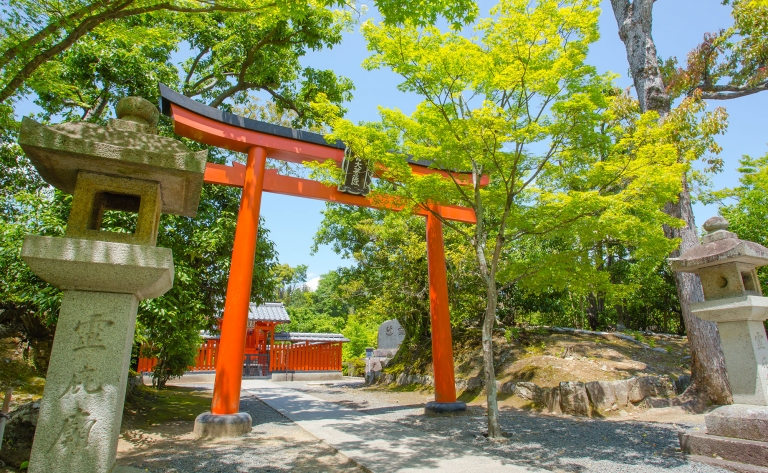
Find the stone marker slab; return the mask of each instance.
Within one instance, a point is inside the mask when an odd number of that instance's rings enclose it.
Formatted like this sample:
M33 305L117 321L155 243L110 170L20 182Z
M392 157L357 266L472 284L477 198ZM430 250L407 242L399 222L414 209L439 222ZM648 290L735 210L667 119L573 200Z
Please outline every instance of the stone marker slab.
M381 324L378 330L378 350L383 350L398 349L405 338L406 333L404 329L396 319L392 319Z
M122 413L139 299L132 294L65 291L61 306L30 462L29 473L55 473L59 472L102 473L110 471L114 463Z
M159 296L172 287L174 275L171 249L78 239L28 236L22 248L22 257L36 274L64 291L29 467L29 473L102 473L110 471L114 463L123 407L138 306L140 299Z

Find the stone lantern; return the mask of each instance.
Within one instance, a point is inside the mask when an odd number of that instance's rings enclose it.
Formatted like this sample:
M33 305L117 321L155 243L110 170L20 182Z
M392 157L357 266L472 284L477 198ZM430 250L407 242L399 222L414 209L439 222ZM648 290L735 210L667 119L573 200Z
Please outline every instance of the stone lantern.
M118 102L115 118L106 127L82 122L45 126L25 117L22 123L19 144L45 181L73 197L65 237L27 236L20 255L37 275L64 291L29 466L29 473L87 472L96 473L131 471L114 465L139 300L160 296L172 287L174 270L171 249L155 247L161 212L189 216L196 215L206 161L206 152L192 152L179 141L157 135L158 110L152 103L137 97L127 97ZM130 222L118 231L107 231L102 222L110 212L117 221Z
M702 239L702 244L687 251L678 258L669 260L673 270L699 274L701 280L705 301L691 304L691 312L698 317L717 323L729 381L735 404L718 408L705 416L707 433L688 432L681 435L681 444L685 452L697 455L711 463L713 456L729 461L768 467L768 340L763 323L768 317L768 297L764 297L755 269L768 264L768 248L753 242L738 239L737 234L727 231L728 223L723 217L713 217L705 222L704 229L708 232Z

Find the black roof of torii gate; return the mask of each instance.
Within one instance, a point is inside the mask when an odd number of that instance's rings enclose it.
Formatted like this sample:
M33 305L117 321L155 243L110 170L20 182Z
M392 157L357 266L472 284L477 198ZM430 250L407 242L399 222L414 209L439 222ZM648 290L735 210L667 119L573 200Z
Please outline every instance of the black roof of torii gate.
M160 111L167 116L171 116L171 103L210 119L244 129L318 145L345 150L346 146L342 141L338 140L334 143L329 143L322 134L286 127L244 117L208 106L175 91L163 84L159 84L160 98ZM414 159L407 154L406 159L408 163L420 166L429 167L433 161Z

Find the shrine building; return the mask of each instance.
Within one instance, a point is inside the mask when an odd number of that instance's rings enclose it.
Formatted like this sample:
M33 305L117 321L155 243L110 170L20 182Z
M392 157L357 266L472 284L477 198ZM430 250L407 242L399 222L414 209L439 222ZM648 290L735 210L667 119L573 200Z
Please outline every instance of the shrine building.
M251 303L249 307L247 328L243 361L243 378L269 378L280 380L340 379L342 375L342 344L350 341L341 334L320 333L276 332L278 325L290 323L290 316L282 303L272 302L259 305ZM203 342L199 349L195 364L189 367L188 375L215 374L216 364L220 342L219 335L203 333ZM137 371L144 373L152 372L157 363L157 359L140 356Z

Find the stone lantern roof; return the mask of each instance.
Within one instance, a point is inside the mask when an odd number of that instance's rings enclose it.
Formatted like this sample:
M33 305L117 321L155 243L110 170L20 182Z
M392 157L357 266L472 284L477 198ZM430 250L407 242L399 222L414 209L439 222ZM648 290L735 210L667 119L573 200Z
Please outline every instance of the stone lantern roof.
M754 242L739 239L735 233L727 231L728 221L722 217L716 216L707 220L702 227L708 232L702 239L702 244L688 250L678 257L669 259L673 271L697 273L703 268L729 263L743 263L757 267L768 265L768 248Z
M671 270L678 272L688 272L698 274L701 280L705 301L711 301L737 297L762 296L762 292L755 268L768 264L768 248L753 242L740 240L735 233L727 231L728 221L721 217L712 217L704 223L704 228L708 233L702 238L702 244L686 251L678 258L670 259ZM698 313L698 317L707 318Z
M85 122L73 122L47 126L26 117L22 120L19 143L43 179L50 184L68 194L74 194L79 172L86 172L160 182L162 213L191 216L196 214L202 187L207 151L192 151L180 141L157 135L158 110L152 103L138 97L127 97L120 100L116 108L117 119L111 119L107 127Z

